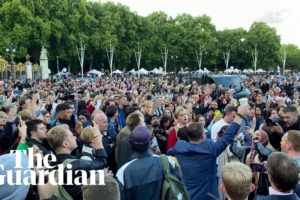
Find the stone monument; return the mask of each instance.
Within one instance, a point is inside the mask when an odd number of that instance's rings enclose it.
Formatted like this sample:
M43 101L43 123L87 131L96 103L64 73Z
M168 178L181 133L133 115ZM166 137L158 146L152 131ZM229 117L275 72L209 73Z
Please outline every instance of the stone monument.
M46 47L45 49L42 45L42 48L40 58L41 75L41 77L44 81L44 79L48 79L49 77L49 71L50 71L48 67L48 61L47 52Z
M31 56L27 54L26 56L26 60L25 64L26 68L26 78L28 79L32 79L33 77L32 68L32 64L29 59L30 57Z

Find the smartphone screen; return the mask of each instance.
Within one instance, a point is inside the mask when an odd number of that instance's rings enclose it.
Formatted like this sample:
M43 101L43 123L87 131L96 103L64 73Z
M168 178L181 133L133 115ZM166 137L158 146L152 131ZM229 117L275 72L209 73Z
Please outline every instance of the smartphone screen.
M250 169L251 168L253 172L266 172L267 171L264 165L265 164L257 163L251 163L250 165Z
M13 93L14 96L20 96L22 93L22 91L20 90L14 90Z

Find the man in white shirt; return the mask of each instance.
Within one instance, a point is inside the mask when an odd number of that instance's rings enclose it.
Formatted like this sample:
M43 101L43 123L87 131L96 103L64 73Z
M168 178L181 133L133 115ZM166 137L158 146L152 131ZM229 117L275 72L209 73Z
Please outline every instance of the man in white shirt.
M217 135L219 131L220 131L222 127L230 124L234 119L236 115L236 108L231 106L227 106L225 110L224 111L224 117L220 120L218 121L212 126L211 131L211 139L214 141L218 140L217 139Z

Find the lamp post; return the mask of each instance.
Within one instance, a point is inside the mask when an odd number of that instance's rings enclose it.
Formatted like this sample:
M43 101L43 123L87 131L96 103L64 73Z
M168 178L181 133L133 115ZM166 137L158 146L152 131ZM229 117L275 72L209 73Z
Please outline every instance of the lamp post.
M59 73L59 60L58 62L59 56L56 56L57 64L57 73Z
M15 46L14 48L12 44L10 45L6 48L7 55L8 53L10 58L11 64L11 71L13 80L15 80L15 74L14 59L13 61L15 54L16 50ZM6 73L7 75L7 70L8 70L6 67Z

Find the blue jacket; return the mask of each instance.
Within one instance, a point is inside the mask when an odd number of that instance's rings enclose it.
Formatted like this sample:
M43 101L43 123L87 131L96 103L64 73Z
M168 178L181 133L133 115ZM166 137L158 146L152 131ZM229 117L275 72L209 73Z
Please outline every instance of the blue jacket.
M115 125L111 119L111 118L108 117L108 125L107 132L114 141L116 140L117 134L115 127Z
M233 121L224 134L217 142L207 139L199 144L194 144L181 140L177 141L174 147L168 151L168 154L176 157L182 170L183 181L189 193L191 200L204 200L209 199L208 195L212 195L219 199L218 188L217 166L216 161L217 157L225 150L228 145L232 143L240 127L241 126Z
M243 132L244 136L245 145L247 146L251 146L252 144L252 138L247 132L247 130L250 126L251 128L252 119L251 119L248 117L244 118L247 120L242 120L241 125L240 131L241 130Z
M124 128L126 124L125 109L125 107L122 108L118 107L118 113L119 113L117 117L117 122L121 128Z

